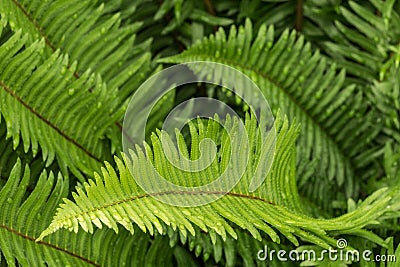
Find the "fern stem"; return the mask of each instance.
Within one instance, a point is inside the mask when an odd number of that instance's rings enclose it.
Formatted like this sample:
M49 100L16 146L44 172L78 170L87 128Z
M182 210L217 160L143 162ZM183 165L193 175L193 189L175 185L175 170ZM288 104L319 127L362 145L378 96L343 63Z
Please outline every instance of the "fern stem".
M297 32L301 32L303 27L304 13L303 7L304 3L304 0L298 0L297 2L296 11L295 28Z
M211 1L212 0L204 0L204 3L207 9L208 13L209 13L214 16L216 15L216 13L213 7L213 5Z

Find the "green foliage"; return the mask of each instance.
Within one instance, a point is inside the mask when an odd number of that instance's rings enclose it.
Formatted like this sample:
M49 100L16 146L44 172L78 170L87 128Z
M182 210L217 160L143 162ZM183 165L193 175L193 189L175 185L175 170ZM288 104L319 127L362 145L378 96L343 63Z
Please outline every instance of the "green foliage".
M305 43L303 37L297 38L295 32L285 31L274 44L274 28L262 26L254 38L251 24L248 20L245 27L237 28L233 26L229 32L228 37L222 29L214 35L195 44L191 48L179 55L161 61L179 63L189 61L214 61L232 66L251 77L260 88L266 97L273 110L280 108L293 119L296 117L302 125L303 133L300 137L298 148L300 176L298 183L307 190L314 190L308 193L313 201L321 202L325 209L337 196L332 194L332 187L342 186L348 197L354 195L354 188L359 186L355 180L354 175L358 170L354 168L352 158L360 158L371 140L377 135L378 131L366 131L372 124L365 102L360 91L352 85L348 86L344 85L345 77L344 70L337 69L334 64L328 67L326 58L321 56L318 52L313 53L309 43ZM336 183L326 186L335 178ZM309 188L308 183L317 184ZM321 179L326 179L321 184Z
M186 0L145 1L115 0L0 0L0 266L298 266L301 262L260 261L256 253L264 248L303 251L311 248L317 252L336 246L338 238L346 238L349 249L370 250L375 254L397 256L397 262L338 261L302 262L302 266L397 266L400 259L400 103L400 48L400 1L278 0ZM265 139L260 136L264 121L257 121L244 102L229 91L214 85L195 84L178 87L160 99L152 111L146 126L146 142L127 153L122 152L122 136L127 134L121 124L131 97L149 76L171 65L189 61L211 61L224 64L243 72L256 83L271 106L275 121ZM185 100L198 97L215 97L229 105L242 117L195 119L172 135L159 130L171 109ZM227 194L223 186L202 192L173 190L155 182L156 172L173 184L196 188L222 175L239 181ZM168 160L167 154L177 160L190 159L197 167L210 164L206 169L196 172L183 171ZM250 191L252 177L259 175L257 165L272 163L271 169L258 190ZM168 201L184 201L188 199L207 199L216 195L221 198L207 204L193 207L169 205ZM237 77L224 78L217 67L213 74L225 85L246 82ZM238 130L239 122L244 123L248 144ZM217 144L215 158L211 157L210 139ZM138 182L138 178L153 189L150 193ZM273 163L271 151L276 145ZM248 163L243 157L249 151ZM244 166L244 175L239 171Z

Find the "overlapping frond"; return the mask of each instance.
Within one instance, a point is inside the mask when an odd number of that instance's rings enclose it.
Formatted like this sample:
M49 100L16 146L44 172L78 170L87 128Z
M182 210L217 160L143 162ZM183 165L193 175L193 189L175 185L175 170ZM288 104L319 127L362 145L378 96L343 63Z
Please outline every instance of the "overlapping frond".
M5 180L9 175L16 162L18 157L19 157L19 154L23 154L20 156L23 156L22 161L27 160L29 163L32 159L31 155L26 154L20 152L23 152L20 146L17 150L14 150L12 140L8 140L6 139L7 129L5 124L3 123L4 124L0 124L0 151L2 151L1 155L0 156L0 179L4 179Z
M29 165L31 176L29 187L30 189L34 188L37 181L35 179L39 177L43 170L51 171L55 172L59 172L59 168L55 162L49 166L46 167L44 162L42 158L41 151L39 151L35 157L30 149L26 154L21 143L14 150L12 138L6 140L7 132L6 123L0 123L0 184L0 188L6 183L11 172L18 159L20 160L22 165Z
M331 201L341 197L332 194L332 189L338 185L350 196L357 190L352 163L352 158L363 154L363 149L380 130L367 131L371 124L370 118L362 94L353 86L345 86L345 72L334 65L329 66L328 60L312 50L309 43L305 43L303 36L297 37L295 32L285 31L274 43L274 28L262 26L257 35L253 37L251 22L247 21L245 26L238 29L232 26L228 38L222 29L217 33L198 43L179 55L160 60L169 63L178 63L190 61L214 61L236 68L249 76L262 90L273 110L280 109L291 118L297 117L302 125L303 133L300 137L298 143L299 167L298 171L300 187L305 195L316 201L321 202L324 208L329 209ZM312 183L312 187L307 184Z
M70 63L68 55L61 55L59 51L55 52L48 58L43 58L42 54L45 46L43 41L36 42L31 45L27 45L28 35L22 35L21 31L18 31L0 46L0 96L2 100L0 104L0 111L4 119L1 123L5 123L7 127L7 138L13 138L13 147L16 148L22 140L25 153L31 148L33 155L37 154L40 145L42 156L48 166L57 157L61 170L66 174L67 167L78 177L83 178L82 173L92 175L102 161L110 158L110 145L104 137L106 129L115 122L117 115L117 90L108 90L99 76L86 72L78 80L74 76L76 62Z
M126 20L133 21L139 21L143 22L143 26L137 36L139 42L152 38L157 35L157 41L152 42L152 51L156 57L170 55L178 53L188 46L194 41L203 37L213 32L215 26L224 26L232 24L233 20L222 15L217 17L212 8L202 1L192 1L169 0L160 2L158 1L133 1L123 0L123 8L129 10L133 5L137 6L137 12L135 12Z
M330 40L316 41L322 50L341 66L345 67L348 73L347 80L357 83L359 87L367 97L365 100L374 115L369 130L373 132L378 131L379 133L375 138L371 138L371 144L363 148L354 159L354 165L360 174L360 180L366 181L362 183L362 192L370 193L376 188L365 186L368 180L382 177L383 171L382 163L385 143L394 141L398 143L399 138L398 131L398 96L399 92L398 83L400 52L398 42L400 35L400 16L397 1L370 0L362 2L356 1L351 1L337 8L337 17L330 27L322 27L326 32Z
M388 241L389 245L387 249L383 248L381 251L381 254L384 255L394 255L395 258L392 257L392 260L388 261L387 265L385 266L390 267L396 267L398 259L400 258L400 244L397 244L397 248L393 239L394 238L388 238L387 243Z
M388 70L388 75L386 79L382 81L374 81L374 83L371 87L370 101L374 104L374 108L379 112L378 122L384 125L384 127L382 131L382 135L389 137L389 141L390 140L398 145L400 145L400 75L400 69L398 64L392 64ZM388 141L386 137L384 140Z
M27 34L27 44L32 44L38 40L45 39L44 53L48 56L58 50L63 54L68 54L72 62L77 61L77 65L73 69L75 78L78 78L89 70L100 75L110 89L120 88L120 101L125 100L140 83L142 76L151 69L150 65L149 42L134 45L135 35L141 25L138 21L125 25L121 25L121 14L109 11L119 10L119 1L110 1L105 5L99 1L83 1L79 0L67 1L61 0L44 2L40 0L4 0L0 6L0 16L8 22L14 31L21 30L23 34ZM137 73L140 68L141 74Z
M400 15L394 7L396 1L369 0L359 4L355 1L349 1L348 7L342 6L338 9L339 16L335 22L335 27L327 29L329 35L332 41L324 41L320 42L320 46L339 64L344 67L354 77L348 77L356 82L361 83L384 79L389 66L393 61L398 60L399 54L398 42L400 35Z
M130 159L124 155L124 162L116 158L119 175L108 163L101 176L96 174L95 181L90 181L77 189L77 193L73 194L74 202L65 199L65 203L61 205L52 223L42 234L40 239L64 227L77 233L80 227L86 232L94 232L94 226L101 228L104 224L118 233L120 224L131 232L134 233L132 222L144 231L152 234L156 231L164 233L163 223L180 232L183 236L195 234L195 228L199 228L210 235L212 242L218 234L225 240L227 235L237 238L235 227L243 228L256 239L261 240L261 231L275 242L280 242L279 232L294 244L298 245L298 237L326 248L335 243L332 235L359 229L372 222L390 208L389 204L391 197L387 189L383 189L367 198L355 211L333 219L315 219L305 214L301 208L300 200L296 198L294 141L299 128L295 126L289 127L287 120L278 120L276 125L278 132L275 160L271 170L262 186L251 194L248 186L255 164L266 159L258 156L265 153L255 151L252 155L245 173L234 189L217 200L205 205L193 207L182 207L166 204L154 198L157 194L180 199L185 192L162 191L152 194L147 193L140 188L129 170ZM132 155L134 160L140 167L134 174L151 175L154 165L160 174L175 183L182 183L186 186L195 185L197 181L206 181L221 170L212 165L208 175L174 171L167 159L158 153L163 150L158 137L153 137L152 148L146 147L146 156L140 149ZM216 141L218 136L222 138L220 151L224 151L224 134L215 134L215 128L202 125L200 120L198 134L192 134L192 144L199 144L202 138L209 137ZM254 136L256 129L254 119L247 118L246 122L248 134ZM198 153L192 147L191 159L197 159ZM216 191L202 191L200 195L216 194ZM183 151L188 151L183 143L178 144ZM213 134L200 134L208 128ZM222 153L220 161L224 162L226 153ZM259 146L258 142L253 142L254 150ZM207 126L212 126L215 122L211 120ZM177 149L170 146L168 149Z

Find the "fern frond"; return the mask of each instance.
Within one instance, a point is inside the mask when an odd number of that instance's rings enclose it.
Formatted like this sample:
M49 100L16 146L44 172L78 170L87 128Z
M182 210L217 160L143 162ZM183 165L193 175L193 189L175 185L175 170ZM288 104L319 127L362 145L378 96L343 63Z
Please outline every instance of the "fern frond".
M274 27L261 26L257 36L253 37L251 22L247 21L245 26L238 29L232 26L228 38L223 30L196 44L181 54L173 57L160 60L168 63L179 63L191 61L211 61L221 63L236 68L250 77L260 88L266 97L273 110L280 109L291 118L298 118L304 132L300 137L298 143L298 154L299 182L301 191L315 202L321 203L326 210L331 209L331 201L339 199L343 200L343 196L332 194L334 186L339 185L346 193L347 197L354 195L359 185L354 177L355 170L352 166L352 159L363 153L363 149L377 134L379 130L367 131L372 122L362 95L353 85L345 86L345 70L337 69L333 63L329 68L328 59L320 55L318 51L313 53L309 43L305 43L303 36L296 38L296 32L285 31L274 43ZM309 183L317 186L305 186ZM312 190L306 193L302 190ZM336 180L336 185L331 181Z
M397 244L397 248L394 244L394 240L393 238L389 238L386 240L389 245L387 249L386 248L382 248L381 253L381 255L391 255L395 257L396 258L392 258L392 260L388 261L387 265L385 266L390 267L396 267L398 259L400 258L400 244Z
M24 162L31 162L32 156L28 154L23 153L23 149L19 145L15 150L13 147L13 141L9 139L6 139L7 131L6 125L4 123L0 123L0 151L2 151L0 158L0 180L4 180L8 177L18 158L19 158Z
M400 35L400 13L396 1L369 0L362 3L355 1L349 1L348 5L338 7L338 16L334 22L334 27L328 29L332 34L328 34L331 40L318 42L320 47L336 62L341 66L345 67L349 74L346 80L358 83L366 96L366 102L374 115L370 125L370 131L378 131L379 133L368 146L358 153L353 162L355 168L359 170L362 192L369 193L374 191L377 187L378 183L372 186L366 186L371 179L383 176L383 168L382 164L385 143L394 141L398 143L399 138L398 129L399 119L398 96L399 92L398 83L400 52L398 42Z
M119 223L133 234L134 230L132 222L142 230L151 234L166 232L161 222L184 235L195 235L195 227L209 233L213 243L219 234L225 241L227 235L237 238L235 227L243 228L256 239L261 240L260 230L276 242L280 242L279 232L294 244L298 245L298 237L323 247L333 246L335 242L332 236L343 231L357 230L372 222L390 208L388 204L391 198L387 190L383 189L367 198L355 211L333 219L315 219L306 215L301 208L301 204L296 196L294 164L295 164L294 142L299 128L295 126L289 127L287 120L277 120L276 125L278 132L275 159L271 170L262 186L252 193L249 192L249 185L254 167L259 161L265 164L265 158L257 156L262 153L256 149L260 145L256 142L252 142L256 152L251 153L250 163L245 173L234 189L217 200L206 205L194 207L180 207L166 204L154 198L157 194L179 199L186 193L195 198L199 195L180 191L164 191L150 178L155 166L161 175L169 178L172 183L193 186L198 181L208 181L209 177L201 173L196 173L173 171L173 167L161 153L162 149L159 138L153 137L153 150L146 146L146 156L140 149L132 155L134 160L140 167L133 175L147 175L149 184L161 191L153 194L143 191L132 176L129 169L131 163L128 157L124 155L124 163L116 157L119 174L108 163L101 176L96 174L95 181L90 181L81 187L77 187L77 192L73 194L74 202L65 199L49 227L41 235L38 240L64 227L77 233L80 227L86 232L94 232L94 226L101 228L103 224L117 232ZM211 129L215 134L214 121L210 120L208 126L199 124L199 132L192 134L193 145L207 137L217 141L218 136L225 136L220 132L211 136L200 132ZM254 136L257 127L250 127L255 124L255 119L247 118L245 125L249 135ZM210 176L222 171L211 165ZM202 196L219 193L214 191L201 191ZM194 149L189 157L193 160L199 156ZM179 147L186 151L184 144L180 143ZM220 162L226 161L222 152ZM224 151L223 141L220 150ZM167 149L177 149L172 146ZM233 171L232 175L239 175Z
M78 79L74 77L77 62L70 63L69 57L56 52L49 57L44 59L42 55L45 45L43 40L27 46L28 35L22 35L20 30L0 46L0 107L0 111L7 127L7 138L13 137L13 147L16 148L19 144L21 137L25 153L31 148L33 155L37 154L40 145L43 158L47 166L57 157L60 168L66 175L68 167L75 175L83 180L83 173L91 176L103 159L110 159L110 148L108 142L103 138L107 128L117 120L117 90L108 90L100 77L87 72Z
M391 161L394 165L398 161L394 155L391 159L387 158L385 146L393 146L395 151L400 149L400 105L399 101L400 91L400 78L399 80L400 69L393 61L386 73L385 79L381 81L376 80L366 86L368 99L376 115L375 123L380 129L379 135L375 138L369 148L365 150L364 155L359 155L355 161L356 166L364 167L369 174L367 177L382 177L386 174L389 179L396 178L392 171L388 170L393 167L388 167L386 162ZM366 187L362 191L369 193L376 189L380 182L386 183L386 181L380 181L373 186L366 186L366 182L362 184ZM368 182L369 179L363 179Z
M138 42L142 42L157 35L156 39L152 44L152 51L156 58L162 56L172 55L178 53L183 49L191 45L194 41L210 34L214 31L215 26L224 26L232 24L234 21L222 14L217 16L214 12L210 11L208 6L202 1L184 1L168 0L160 2L156 1L133 1L122 0L122 10L132 8L133 5L137 7L137 11L131 14L127 20L130 21L141 21L143 25L137 35Z
M340 66L345 67L349 74L353 75L352 80L358 83L370 82L376 80L383 80L387 71L387 66L390 61L398 60L398 41L400 37L400 15L394 7L396 1L369 0L359 4L355 1L349 1L348 7L342 6L339 9L339 16L335 22L335 28L332 32L337 33L331 37L332 41L321 41L320 45Z
M0 155L0 188L7 182L8 178L18 159L20 160L22 165L29 165L32 179L30 179L30 183L27 190L31 190L34 188L37 181L35 179L39 177L43 170L55 172L59 172L60 170L55 162L49 166L45 167L45 162L43 162L41 150L39 149L38 153L34 156L31 150L26 153L24 152L23 145L19 144L17 148L13 148L13 139L6 139L7 133L6 123L0 123L0 151L2 152Z
M400 69L398 65L393 63L389 68L387 74L388 74L386 79L382 81L375 81L371 87L370 101L374 104L374 108L379 112L378 122L382 123L384 125L384 129L382 131L382 135L389 137L389 139L400 145L400 77Z
M63 54L68 54L72 62L77 61L77 66L74 67L74 77L78 78L89 70L100 75L109 88L120 88L120 100L125 100L143 79L138 72L139 68L143 74L150 71L150 65L149 42L138 44L134 48L135 34L142 24L137 22L126 25L121 25L121 18L119 13L108 13L111 9L118 9L118 1L108 1L107 6L98 1L60 0L44 2L40 0L3 0L0 9L0 16L8 22L14 31L21 30L23 34L27 34L27 44L29 45L41 39L45 40L44 54L49 56L58 50Z
M56 234L39 242L34 241L48 224L61 200L69 194L68 181L63 179L60 174L57 178L51 173L42 172L33 191L27 193L27 188L33 178L28 167L23 170L19 159L13 169L6 184L0 187L0 247L0 263L4 258L8 266L61 266L138 266L144 263L150 265L163 263L169 266L176 266L174 262L189 262L191 267L196 265L190 255L179 247L169 247L168 238L161 236L151 237L139 231L133 238L128 232L123 230L117 235L110 229L96 230L94 234L84 233L77 238L73 233L66 231L60 231ZM163 248L163 255L159 255L158 250ZM189 266L183 264L179 266Z

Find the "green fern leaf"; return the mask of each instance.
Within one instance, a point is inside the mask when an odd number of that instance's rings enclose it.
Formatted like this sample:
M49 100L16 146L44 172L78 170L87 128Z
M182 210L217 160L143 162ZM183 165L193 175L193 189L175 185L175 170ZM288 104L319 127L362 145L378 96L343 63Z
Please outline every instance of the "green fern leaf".
M372 103L374 103L374 107L378 110L379 113L378 122L382 122L384 124L383 135L387 137L398 144L400 144L400 103L399 99L400 95L400 81L399 76L400 72L400 68L393 63L388 71L389 77L384 81L375 81L371 87L371 91L370 98Z
M400 36L400 14L396 1L369 0L362 3L355 1L349 1L348 5L342 6L337 10L339 15L334 22L334 27L329 30L336 34L329 34L331 40L318 42L318 46L349 73L347 81L357 83L367 98L365 99L373 115L370 126L369 131L378 131L379 135L369 140L373 141L356 154L353 163L359 174L361 192L370 193L377 189L377 183L373 186L365 186L372 180L382 175L384 166L382 166L384 149L386 143L400 140L399 131L399 108L398 100L399 91L398 82L400 55L398 43Z
M264 162L265 158L258 158L260 146L259 142L253 142L250 163L245 173L234 189L214 202L202 206L192 207L180 207L166 204L152 197L161 195L182 200L183 191L161 191L151 194L147 193L140 188L129 171L130 159L124 155L124 163L116 157L119 174L108 163L102 171L102 176L95 174L95 181L90 181L81 187L77 187L77 192L73 194L74 202L66 199L59 209L52 223L41 235L38 240L62 228L77 232L81 226L84 231L93 232L93 224L100 228L104 225L118 232L118 223L133 233L134 229L132 222L142 230L151 234L165 232L162 222L172 228L180 231L183 236L194 235L197 227L209 233L214 244L217 234L225 240L228 234L236 239L237 234L234 228L239 227L245 229L256 239L261 240L260 230L276 242L280 241L277 230L294 244L298 245L298 237L323 247L335 244L335 240L328 234L359 229L372 222L388 209L388 204L391 198L385 188L375 193L354 211L337 218L327 220L310 218L304 212L297 194L295 182L295 163L294 142L299 128L294 126L289 127L287 120L278 120L275 125L279 133L277 137L277 151L272 169L262 186L252 193L249 192L250 178L258 161ZM146 155L140 149L132 155L134 160L140 167L133 175L151 175L154 166L163 176L178 184L183 182L185 186L194 186L200 181L208 181L209 177L200 172L195 175L184 171L178 172L161 153L162 149L159 137L153 136L152 150L146 145ZM198 133L192 132L192 141L195 145L206 137L211 138L204 129L213 129L214 120L203 126L200 119ZM253 136L257 131L254 118L247 118L245 125L249 136ZM211 166L208 174L213 177L222 170ZM217 194L215 191L202 191L200 195ZM192 152L190 156L192 160L197 158L198 154ZM224 154L222 152L219 166L223 166ZM183 151L187 150L183 144L179 144ZM157 186L148 176L153 187ZM194 194L190 197L196 197L200 194ZM224 151L224 145L219 149ZM213 140L217 141L215 134Z
M120 1L109 1L106 5L96 0L92 1L71 0L67 1L61 0L44 2L39 0L32 1L18 0L5 0L0 7L0 17L10 25L13 31L21 30L23 35L27 34L25 44L30 45L39 40L44 39L44 56L48 57L57 51L64 55L68 55L71 63L65 66L74 72L73 78L77 80L83 75L88 72L100 77L109 89L110 101L116 101L115 106L119 115L115 117L115 125L111 125L105 135L112 140L112 150L117 151L121 150L120 138L121 134L120 120L123 116L128 98L141 83L154 67L150 60L150 47L151 39L144 40L140 43L135 43L136 33L141 28L141 23L135 21L122 25L121 13L114 12L120 9ZM112 97L118 87L118 98ZM131 4L130 9L136 9L137 4ZM70 64L76 62L74 66ZM114 11L113 15L109 15Z
M0 99L0 111L7 126L7 138L12 137L14 149L18 146L21 136L25 153L31 148L34 156L36 155L40 146L42 155L47 167L57 157L61 170L66 174L67 167L78 177L83 181L83 174L92 175L94 170L99 169L99 164L105 159L110 159L110 146L104 138L105 130L115 122L119 115L116 108L117 90L108 90L100 77L87 72L78 79L74 78L74 72L76 68L76 62L70 63L69 57L62 55L57 51L48 58L42 59L44 41L36 42L31 45L26 44L27 35L22 35L20 30L0 46Z
M140 23L132 23L121 27L121 18L119 12L111 16L106 12L118 8L118 1L109 1L106 6L98 1L62 0L44 2L39 0L30 1L22 0L3 0L0 9L0 16L8 22L14 31L21 30L23 34L27 34L27 45L32 44L38 40L44 39L45 46L44 53L49 56L58 50L63 54L68 54L72 62L78 62L73 74L78 78L88 70L100 75L110 88L121 88L121 95L129 96L135 86L143 77L139 78L137 72L140 68L143 74L150 70L149 42L138 45L132 50L135 39L135 34L140 27Z
M324 41L320 42L322 49L326 51L340 66L345 67L348 72L354 76L352 80L358 83L364 83L376 80L383 80L387 70L386 66L387 62L395 59L396 57L390 55L394 52L397 54L395 47L400 36L399 25L400 27L400 16L398 12L394 7L396 1L369 0L361 5L355 1L349 1L348 7L340 7L339 12L341 16L335 22L335 31L338 33L332 37L333 41Z

